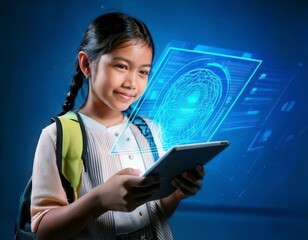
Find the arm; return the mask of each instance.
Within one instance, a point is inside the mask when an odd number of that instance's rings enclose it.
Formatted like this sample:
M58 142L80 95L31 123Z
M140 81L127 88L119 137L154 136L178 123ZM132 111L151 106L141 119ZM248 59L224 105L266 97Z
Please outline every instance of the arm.
M177 190L176 191L167 197L162 199L161 200L161 204L168 218L172 216L172 215L176 209L181 200L176 194Z
M88 223L92 221L101 214L103 214L106 210L101 206L97 200L96 191L93 190L71 204L63 206L56 207L47 212L40 222L37 231L37 235L39 239L66 239L76 234L82 230Z
M195 194L201 189L202 183L203 177L204 179L205 172L204 168L200 165L196 165L195 171L191 172L184 171L182 175L177 177L173 179L172 184L176 189L172 194L167 197L163 199L161 199L161 204L167 216L168 217L169 217L173 214L181 200L190 196L196 195Z
M39 239L67 239L75 235L83 229L90 222L102 214L110 210L129 212L146 202L149 197L158 189L160 178L157 176L147 177L145 178L139 177L140 171L135 169L127 168L114 175L106 182L93 189L82 197L71 204L64 206L54 208L45 214L39 225L37 232Z
M90 222L102 214L109 210L126 211L131 211L148 200L150 195L158 188L160 179L156 177L139 178L140 170L130 169L125 169L112 176L109 180L93 189L82 197L71 204L68 204L65 193L60 180L56 163L55 150L55 142L54 135L50 128L42 133L37 149L34 163L32 179L33 181L31 202L32 230L37 233L39 239L67 239L75 235L79 232Z

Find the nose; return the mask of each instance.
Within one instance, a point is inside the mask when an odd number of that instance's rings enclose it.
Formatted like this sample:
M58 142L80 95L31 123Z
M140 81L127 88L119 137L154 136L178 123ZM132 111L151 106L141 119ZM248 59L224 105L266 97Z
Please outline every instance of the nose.
M135 90L137 88L136 83L136 74L133 72L129 72L131 73L128 73L123 84L124 87Z

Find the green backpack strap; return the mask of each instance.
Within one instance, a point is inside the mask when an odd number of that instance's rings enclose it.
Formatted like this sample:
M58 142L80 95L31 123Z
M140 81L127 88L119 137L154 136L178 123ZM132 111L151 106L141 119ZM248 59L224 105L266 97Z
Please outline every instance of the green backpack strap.
M52 118L56 122L57 128L57 163L62 183L67 195L68 201L72 202L78 198L78 194L80 190L82 181L82 170L84 165L86 171L86 148L87 146L85 129L82 121L79 114L75 112L69 112L63 116Z

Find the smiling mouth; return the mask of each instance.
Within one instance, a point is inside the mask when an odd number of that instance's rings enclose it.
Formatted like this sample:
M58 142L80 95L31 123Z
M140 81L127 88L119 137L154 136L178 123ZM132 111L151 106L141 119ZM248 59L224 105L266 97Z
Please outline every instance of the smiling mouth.
M123 92L116 92L118 91L115 92L118 97L121 97L119 98L127 101L130 100L136 96L136 94L127 93Z

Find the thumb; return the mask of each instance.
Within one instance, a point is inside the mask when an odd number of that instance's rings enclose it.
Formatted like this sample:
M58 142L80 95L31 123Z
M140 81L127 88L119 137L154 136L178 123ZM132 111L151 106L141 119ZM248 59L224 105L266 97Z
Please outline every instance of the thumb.
M126 168L122 170L118 172L117 171L117 175L128 175L139 176L141 172L141 170L132 168Z

